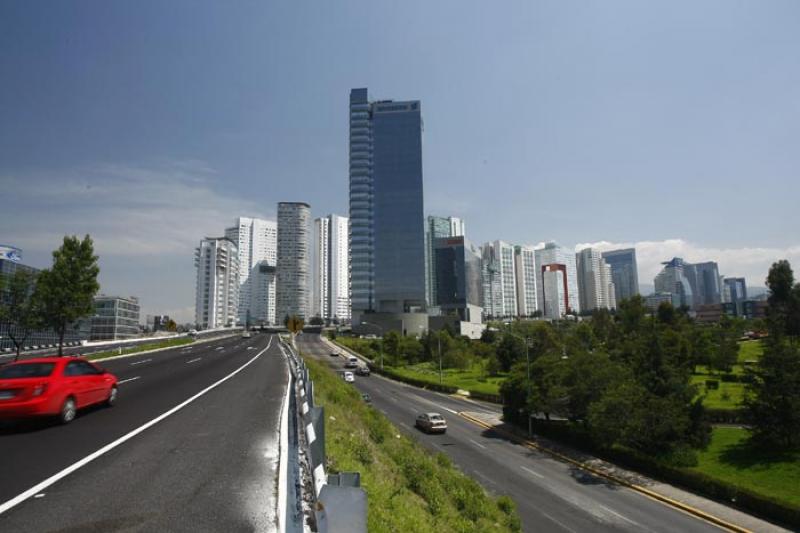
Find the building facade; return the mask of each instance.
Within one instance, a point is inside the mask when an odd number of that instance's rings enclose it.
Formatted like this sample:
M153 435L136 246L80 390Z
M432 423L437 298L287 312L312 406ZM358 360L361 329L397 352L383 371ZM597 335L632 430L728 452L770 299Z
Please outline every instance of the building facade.
M517 315L521 317L530 317L536 315L538 310L537 291L537 283L536 285L537 272L535 256L535 248L528 246L514 246L516 294L517 302Z
M203 239L195 252L195 265L197 274L196 289L195 323L198 328L209 329L235 325L238 319L239 303L239 267L238 250L236 244L226 237Z
M546 318L558 319L571 312L579 313L581 309L580 304L575 257L574 252L566 249L553 242L549 242L542 248L536 249L535 254L537 268L539 272L537 276L537 293L538 307Z
M739 277L741 278L724 278L722 285L722 303L731 303L736 311L737 316L741 316L743 312L742 303L748 299L747 294L747 290L745 278Z
M125 297L100 295L94 298L94 313L90 321L90 340L119 340L137 337L139 333L140 305L137 297Z
M428 307L436 306L437 298L436 291L437 285L435 243L437 239L459 236L464 236L464 222L460 218L452 217L427 216L425 226L425 249L426 275L425 279L426 293L426 303Z
M688 269L691 274L691 267L686 264L682 258L676 257L669 261L662 263L664 267L656 276L654 280L656 294L671 294L672 306L693 308L695 304L694 292L688 276L686 274Z
M586 248L576 254L576 267L581 310L588 311L599 309L616 309L616 302L615 289L610 268L603 258L600 252L591 248Z
M276 302L276 320L282 324L286 317L296 316L306 319L311 317L310 263L311 259L311 214L309 204L301 202L279 202L278 207L277 240L278 244Z
M468 322L481 322L483 288L482 283L481 252L462 236L451 237L436 239L434 245L437 285L440 289L437 293L436 306L440 308L443 315L457 315L460 320Z
M419 101L370 101L366 89L353 89L350 94L350 277L352 313L354 322L365 312L408 313L424 311L426 302L422 154L422 121Z
M485 317L498 318L513 317L517 315L517 298L516 287L515 254L514 246L506 242L498 240L484 244L481 248L483 275L483 291L484 313Z
M704 305L713 305L721 303L721 286L718 266L716 262L702 262L702 263L687 264L686 273L694 293L694 300L695 306Z
M349 261L348 256L348 218L332 214L325 217L315 219L312 249L312 314L327 320L350 321L349 283L348 270Z
M257 218L239 217L234 226L225 230L225 236L236 243L238 250L240 291L239 298L238 321L243 325L258 324L276 324L276 275L277 253L277 222Z
M639 294L639 289L638 270L636 258L636 252L634 248L623 249L603 252L602 257L608 265L611 271L611 275L614 286L615 300L617 304L625 299L629 299L634 296Z

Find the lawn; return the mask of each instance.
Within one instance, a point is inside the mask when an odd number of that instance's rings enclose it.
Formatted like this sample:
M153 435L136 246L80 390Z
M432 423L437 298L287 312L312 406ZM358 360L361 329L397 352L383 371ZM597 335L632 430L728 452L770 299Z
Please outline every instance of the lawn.
M513 501L507 497L493 498L479 484L459 471L444 454L429 454L415 440L404 435L377 410L365 404L357 390L340 379L322 363L306 359L314 381L315 403L325 408L325 443L328 473L344 472L361 472L361 485L368 497L368 530L415 532L429 531L446 532L520 531L520 522Z
M507 375L503 374L492 377L485 376L482 368L476 364L472 368L463 370L455 369L443 369L442 382L447 385L455 386L461 389L489 394L499 394L499 387ZM434 384L440 383L438 365L431 362L426 362L403 367L392 367L393 371L403 376L419 379Z
M116 356L130 354L145 351L189 344L195 341L191 338L183 337L168 339L126 348L118 349L95 353L87 356L88 360L98 360Z
M741 487L779 500L791 506L800 507L800 491L798 483L800 476L800 452L785 454L778 454L753 449L747 444L748 431L742 428L714 427L711 444L708 449L698 454L699 465L692 469Z
M704 405L709 408L722 409L738 409L741 405L745 390L745 384L740 382L723 382L718 375L710 372L704 366L697 366L696 374L692 376L691 382L698 385L698 394L705 396ZM763 350L761 342L757 340L744 341L739 344L738 363L733 366L732 374L740 376L744 374L745 368L744 362L750 360L759 360ZM705 384L706 380L717 380L719 385L719 389L707 389Z

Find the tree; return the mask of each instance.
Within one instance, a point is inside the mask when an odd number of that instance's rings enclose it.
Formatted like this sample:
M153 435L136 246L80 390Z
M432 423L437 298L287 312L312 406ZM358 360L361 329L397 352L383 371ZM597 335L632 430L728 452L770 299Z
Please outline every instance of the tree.
M496 350L498 360L503 371L508 372L516 361L524 359L525 355L525 341L517 336L508 334L504 334Z
M778 334L793 337L800 336L800 284L795 284L793 273L789 262L784 259L772 264L767 279L767 285L769 289L768 306L767 312L770 335Z
M30 272L19 269L11 276L2 276L0 286L0 323L6 324L7 334L16 348L15 362L19 357L21 349L32 331L41 326L41 322L35 295L35 276Z
M738 358L739 347L738 340L740 333L736 331L734 324L728 317L723 317L714 334L715 340L715 345L709 360L709 365L712 369L722 373L730 373Z
M174 320L170 319L170 321L169 319L165 325L166 332L167 331L172 332L176 332L178 328L177 324Z
M75 236L65 236L61 247L53 252L53 266L40 272L37 281L37 299L40 305L41 315L45 325L53 329L59 337L58 355L63 355L63 344L66 330L78 320L91 314L94 309L93 299L99 288L97 277L99 273L98 258L94 253L93 242L90 236L86 235L82 241Z
M304 326L304 322L302 318L295 315L291 315L293 316L286 318L286 326L289 331L294 335L295 335L302 330Z
M318 315L313 317L312 317L309 322L310 325L315 326L320 326L324 325L324 320Z

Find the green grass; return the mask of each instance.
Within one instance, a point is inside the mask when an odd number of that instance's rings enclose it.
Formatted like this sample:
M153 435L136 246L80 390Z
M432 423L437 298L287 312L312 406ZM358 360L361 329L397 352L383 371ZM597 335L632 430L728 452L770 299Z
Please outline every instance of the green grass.
M475 365L471 368L462 370L456 369L444 369L442 379L443 384L454 386L465 390L490 394L499 394L499 388L506 375L501 375L492 377L484 375L483 369L479 365ZM431 362L418 363L420 364L401 367L392 367L393 371L403 376L417 379L434 384L439 384L439 377L438 364Z
M325 429L328 472L357 471L361 473L361 483L368 496L368 531L416 532L428 531L447 532L520 531L520 523L513 501L507 497L494 498L488 495L479 484L456 469L444 454L428 454L415 440L404 435L378 411L364 403L356 389L346 384L322 363L307 359L315 387L315 403L325 407Z
M774 498L794 507L800 507L800 491L798 483L800 476L800 452L781 454L754 449L747 443L748 431L741 428L717 427L713 429L711 445L706 450L698 453L698 465L692 469L743 488Z
M87 359L92 360L98 360L116 356L129 354L156 349L183 345L192 343L195 339L183 337L163 340L131 347L95 353L87 356Z
M710 372L705 366L696 366L696 374L692 376L691 382L698 385L698 395L705 396L704 403L706 407L718 409L737 409L741 407L745 390L745 384L738 382L722 382L717 374ZM739 342L738 363L734 365L731 373L738 376L744 375L745 367L744 362L748 360L759 360L763 352L763 348L761 342L757 340ZM707 389L705 384L706 380L715 380L719 382L719 389Z

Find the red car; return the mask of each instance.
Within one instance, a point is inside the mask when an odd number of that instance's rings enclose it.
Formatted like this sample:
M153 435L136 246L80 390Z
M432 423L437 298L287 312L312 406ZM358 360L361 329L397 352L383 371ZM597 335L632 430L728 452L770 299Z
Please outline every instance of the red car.
M42 357L11 363L0 367L0 419L13 419L40 416L57 416L62 423L70 423L75 417L78 409L95 404L104 403L110 406L114 404L118 396L117 379L114 375L82 358L70 357Z

